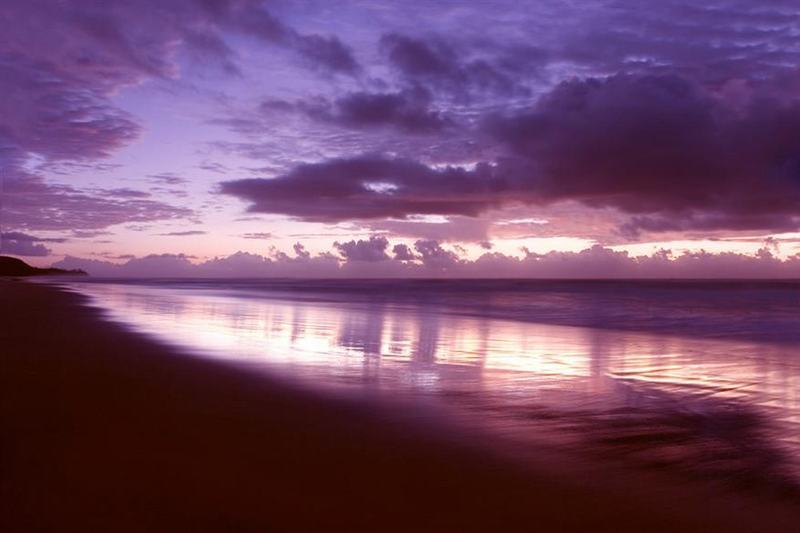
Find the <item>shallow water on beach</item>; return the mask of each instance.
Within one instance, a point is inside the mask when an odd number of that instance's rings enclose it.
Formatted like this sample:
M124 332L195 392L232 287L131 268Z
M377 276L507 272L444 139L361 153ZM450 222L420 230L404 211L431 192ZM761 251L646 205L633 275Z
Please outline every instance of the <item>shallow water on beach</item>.
M648 468L668 469L684 476L715 480L726 485L796 497L800 474L800 285L794 283L534 282L176 281L85 281L60 283L84 294L111 319L202 356L216 358L292 380L325 394L373 397L424 412L428 407L467 427L489 431L499 442L531 443L555 436L561 445L576 452Z

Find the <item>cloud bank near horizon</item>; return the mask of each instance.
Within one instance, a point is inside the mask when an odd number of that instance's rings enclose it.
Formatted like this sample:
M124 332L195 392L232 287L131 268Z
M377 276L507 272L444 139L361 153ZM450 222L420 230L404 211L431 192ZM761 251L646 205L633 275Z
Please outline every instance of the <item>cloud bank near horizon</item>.
M649 256L634 256L625 251L617 251L598 245L576 252L553 251L545 254L527 253L521 258L489 251L473 261L462 257L456 251L445 247L436 241L420 240L412 246L390 243L385 237L374 237L367 240L356 240L335 244L335 251L312 255L298 242L294 247L294 256L273 249L268 255L241 252L200 262L192 262L190 257L182 254L161 254L129 259L122 263L68 256L52 265L59 268L82 269L96 277L142 278L166 277L187 278L501 278L562 279L800 279L800 253L781 260L766 245L755 255L732 253L685 252L676 255L665 249Z

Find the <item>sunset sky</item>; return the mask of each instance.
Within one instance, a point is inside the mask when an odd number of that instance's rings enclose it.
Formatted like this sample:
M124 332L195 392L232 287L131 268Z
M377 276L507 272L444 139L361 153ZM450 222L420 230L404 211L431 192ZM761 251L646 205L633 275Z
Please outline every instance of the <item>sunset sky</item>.
M797 268L800 249L800 7L795 0L634 1L630 0L457 1L189 0L6 0L0 7L0 167L2 174L2 251L38 265L56 264L106 272L128 263L131 276L159 270L176 275L201 263L232 275L257 275L265 265L286 265L272 273L324 274L349 262L353 274L403 275L407 267L429 267L438 272L525 275L525 259L549 262L542 275L557 276L564 262L602 277L603 266L645 255L660 265L651 272L669 276L668 265L707 261L707 275L736 262L767 273Z

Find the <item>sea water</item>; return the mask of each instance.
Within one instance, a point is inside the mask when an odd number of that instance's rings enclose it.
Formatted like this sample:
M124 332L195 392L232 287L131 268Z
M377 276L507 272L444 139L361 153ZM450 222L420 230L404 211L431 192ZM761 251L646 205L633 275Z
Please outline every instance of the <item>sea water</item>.
M216 359L270 376L290 380L317 393L392 404L409 416L445 416L450 423L485 432L489 445L503 448L523 459L527 448L549 442L579 455L600 457L635 467L665 469L680 476L707 478L729 486L795 495L800 478L800 284L793 282L540 281L226 280L87 280L60 283L85 295L106 317L198 356Z

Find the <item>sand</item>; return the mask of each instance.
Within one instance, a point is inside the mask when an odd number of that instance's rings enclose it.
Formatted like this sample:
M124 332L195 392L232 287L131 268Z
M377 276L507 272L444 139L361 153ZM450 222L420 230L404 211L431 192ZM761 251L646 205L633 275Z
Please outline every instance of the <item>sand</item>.
M637 485L598 491L603 484L536 473L423 426L396 421L385 408L316 397L279 382L216 362L191 357L102 319L79 295L33 283L0 280L0 532L68 531L488 531L795 531L798 515L755 504L744 508L739 500L697 501L695 505L643 498Z

